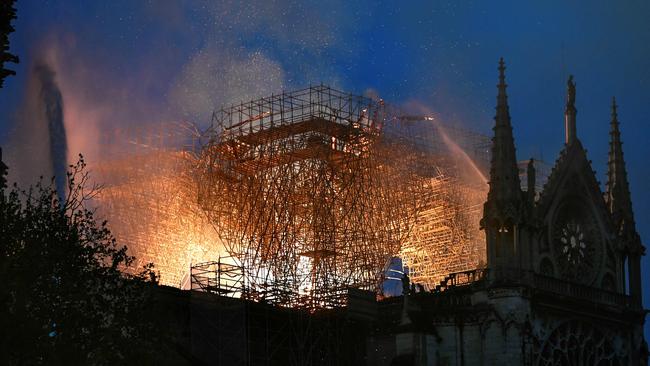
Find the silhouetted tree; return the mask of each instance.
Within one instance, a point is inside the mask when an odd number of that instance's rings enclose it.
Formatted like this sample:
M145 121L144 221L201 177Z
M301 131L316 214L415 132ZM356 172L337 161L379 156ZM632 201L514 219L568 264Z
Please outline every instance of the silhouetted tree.
M8 168L2 159L2 149L0 146L0 190L6 189L6 180L7 170Z
M127 247L118 245L105 223L98 223L86 203L98 192L97 186L90 187L82 156L77 163L69 168L66 200L61 202L53 184L44 184L42 180L33 188L21 191L14 185L10 192L0 187L0 365L23 364L107 365L141 363L150 364L157 363L157 334L150 311L156 279L151 265L138 270L133 268L133 258L127 254Z
M19 63L19 58L15 55L11 54L9 51L10 42L9 41L9 35L15 30L11 23L16 17L15 0L2 0L0 3L0 79L0 88L2 88L5 78L11 75L15 75L15 71L5 68L5 63Z

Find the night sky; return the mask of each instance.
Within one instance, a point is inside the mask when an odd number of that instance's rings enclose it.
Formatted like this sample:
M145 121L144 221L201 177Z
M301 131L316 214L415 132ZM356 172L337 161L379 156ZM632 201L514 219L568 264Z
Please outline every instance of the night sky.
M9 77L0 93L0 143L10 155L12 129L20 129L24 119L30 69L38 59L52 59L67 110L66 118L78 120L69 129L86 124L102 129L137 124L184 120L206 126L214 108L222 105L321 82L353 93L375 93L394 103L424 106L446 123L463 125L487 134L491 133L496 98L497 62L502 55L506 61L509 100L519 160L536 157L553 164L564 141L563 111L568 74L573 74L577 83L578 134L603 185L605 181L611 96L617 96L625 154L638 230L646 246L650 246L650 177L646 163L650 153L650 21L650 2L644 1L449 1L389 2L315 1L311 2L261 1L254 5L240 5L238 1L17 1L18 14L10 50L21 58L16 77ZM650 303L650 257L643 260L645 306ZM83 145L70 144L71 151Z

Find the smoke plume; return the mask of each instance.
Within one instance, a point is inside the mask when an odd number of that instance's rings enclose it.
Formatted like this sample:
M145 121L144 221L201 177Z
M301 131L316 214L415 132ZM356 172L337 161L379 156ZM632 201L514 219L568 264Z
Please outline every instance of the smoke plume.
M38 79L41 87L39 95L44 109L44 115L48 130L50 150L49 157L53 173L55 177L55 183L59 197L63 200L65 196L65 192L67 161L67 139L64 122L64 108L63 97L55 79L55 74L51 68L47 63L40 63L35 66L33 71Z
M63 200L65 193L68 145L64 117L64 99L57 81L57 76L53 69L50 60L44 57L40 57L31 68L23 103L16 115L16 125L12 132L11 144L7 147L7 158L10 168L10 181L17 181L24 186L33 183L39 176L53 177L59 197Z

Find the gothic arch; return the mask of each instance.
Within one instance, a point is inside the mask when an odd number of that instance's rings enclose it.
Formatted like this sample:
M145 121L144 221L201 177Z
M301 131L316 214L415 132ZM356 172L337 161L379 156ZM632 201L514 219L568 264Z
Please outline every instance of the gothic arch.
M625 346L625 342L621 339L619 335L612 332L605 332L586 322L571 320L559 324L541 343L536 351L534 365L539 366L571 366L608 365L615 366L628 364L628 351Z

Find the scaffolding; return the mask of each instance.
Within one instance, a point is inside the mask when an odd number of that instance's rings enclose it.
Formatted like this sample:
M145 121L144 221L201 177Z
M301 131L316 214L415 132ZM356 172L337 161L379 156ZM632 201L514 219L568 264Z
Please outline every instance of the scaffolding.
M381 133L386 122L383 103L345 93L323 86L316 86L290 93L284 93L219 110L214 114L209 139L199 160L199 202L229 251L245 269L245 284L248 292L261 296L264 300L284 306L316 308L340 306L348 287L376 289L383 270L411 230L417 211L417 197L424 186L410 167L411 157L399 149L403 146L398 139L385 139Z
M234 260L230 257L219 258L217 261L204 262L193 265L190 270L191 282L191 290L195 290L213 293L223 296L232 297L245 297L243 279L244 270L241 266L236 264Z
M449 127L428 116L414 116L379 101L344 93L322 85L234 105L214 112L211 126L203 132L190 123L168 123L120 129L102 135L103 159L92 166L93 174L104 187L97 199L98 210L120 242L125 243L141 265L154 262L164 284L189 288L289 307L312 309L344 306L348 287L377 290L384 278L391 257L400 256L407 267L412 281L433 288L449 273L476 269L485 262L485 243L477 226L488 185L476 176L486 172L489 162L489 138L471 131ZM226 276L238 272L237 281Z
M430 179L429 192L422 198L425 205L421 208L412 234L401 247L400 255L409 272L411 282L421 284L430 289L435 288L448 274L458 272L482 268L486 262L485 242L478 225L482 212L482 204L485 199L485 190L480 187L469 185L459 180L452 175L441 174Z
M224 252L218 237L196 203L196 185L192 171L195 157L193 150L198 149L200 134L195 126L188 123L165 123L120 129L104 134L101 142L103 155L101 160L92 162L90 168L93 178L103 186L95 200L99 217L108 220L108 226L119 243L126 244L130 254L136 258L133 268L139 269L148 263L153 263L163 285L179 286L184 275L188 273L192 264L213 259Z
M410 281L429 289L434 289L451 273L473 270L484 266L486 259L485 241L479 227L479 223L488 188L485 175L489 166L490 139L486 136L458 127L451 127L441 123L430 116L411 116L402 111L394 111L391 118L403 121L398 125L393 125L384 132L391 136L399 136L419 162L414 166L418 175L425 181L425 188L418 199L418 213L411 235L402 243L399 254L403 264L408 270Z

